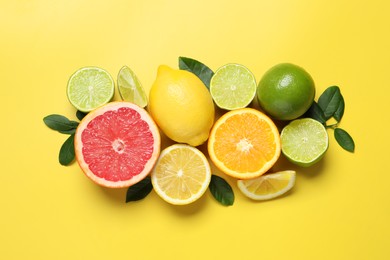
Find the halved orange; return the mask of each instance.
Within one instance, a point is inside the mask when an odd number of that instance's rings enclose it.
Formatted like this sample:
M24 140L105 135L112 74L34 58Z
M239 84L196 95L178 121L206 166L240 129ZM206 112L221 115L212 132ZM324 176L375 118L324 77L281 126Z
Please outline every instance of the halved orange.
M213 162L221 171L230 176L240 179L248 179L257 177L265 173L275 164L279 157L281 152L280 136L277 128L271 119L263 113L255 109L249 108L244 108L230 111L226 113L216 121L211 131L208 143L208 150L210 158Z

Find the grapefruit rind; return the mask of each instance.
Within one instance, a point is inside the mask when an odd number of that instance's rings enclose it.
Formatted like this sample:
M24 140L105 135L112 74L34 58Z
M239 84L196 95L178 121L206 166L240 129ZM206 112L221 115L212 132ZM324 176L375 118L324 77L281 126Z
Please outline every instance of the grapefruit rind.
M92 111L85 116L80 123L76 131L74 141L75 153L76 159L80 167L87 177L91 179L94 182L102 186L110 188L121 188L128 187L144 179L151 171L159 156L160 152L161 139L158 128L148 113L142 108L130 102L121 101L119 102L111 102L96 109L97 110ZM108 111L115 110L123 107L127 107L133 109L138 112L142 120L144 120L148 125L154 139L153 146L153 153L148 161L144 166L144 169L137 175L128 180L112 181L107 180L96 175L90 170L89 165L85 162L83 152L82 153L83 145L81 138L83 132L91 121L98 116L103 114Z

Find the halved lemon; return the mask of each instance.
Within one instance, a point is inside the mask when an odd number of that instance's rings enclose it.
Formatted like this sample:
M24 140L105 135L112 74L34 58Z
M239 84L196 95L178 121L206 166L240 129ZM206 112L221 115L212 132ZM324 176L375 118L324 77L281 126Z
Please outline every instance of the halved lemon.
M158 160L151 174L151 179L154 189L159 196L167 202L176 205L183 205L191 203L197 200L204 194L208 187L211 179L211 173L210 166L207 159L203 153L196 148L189 145L181 144L175 144L166 148L162 151Z
M254 200L266 200L275 198L280 196L284 194L292 188L295 184L296 172L291 170L285 170L287 171L282 171L263 175L257 178L245 180L238 180L237 183L239 190L246 196Z

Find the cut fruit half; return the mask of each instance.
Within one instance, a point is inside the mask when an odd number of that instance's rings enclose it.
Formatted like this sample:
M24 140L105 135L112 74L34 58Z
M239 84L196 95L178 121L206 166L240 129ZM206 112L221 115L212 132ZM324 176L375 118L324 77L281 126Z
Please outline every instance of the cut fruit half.
M296 172L291 170L281 171L279 172L266 174L257 178L245 180L238 180L237 183L238 187L243 194L248 197L254 200L266 200L275 198L280 196L284 194L288 191L294 186L295 182Z
M158 158L160 151L160 137L158 128L147 112L142 108L130 102L111 102L87 114L80 123L76 131L75 138L75 150L76 158L83 172L92 180L96 183L102 186L114 188L128 187L138 182L147 176L153 167Z
M312 165L319 161L325 154L328 148L328 142L329 144L328 135L326 129L320 122L310 118L304 118L292 121L288 125L284 127L281 133L281 138L282 152L291 162L300 166L307 167Z
M151 178L154 189L159 196L167 202L176 205L183 205L191 203L199 199L204 194L207 189L211 179L211 172L209 163L203 153L198 149L188 145L182 144L175 144L166 148L162 151L159 159L151 174Z
M68 99L73 106L78 110L84 112L89 112L109 102L112 98L114 94L114 87L115 89L114 81L109 73L103 69L96 67L85 67L76 71L70 78L67 85L67 93Z
M238 64L230 63L232 64L227 64L219 68L215 73L211 79L210 84L210 92L217 106L223 109L232 110L246 107L251 103L255 96L257 87L255 77L245 66Z
M278 129L270 118L263 113L255 109L248 108L230 111L219 118L212 128L208 142L208 149L210 158L219 169L226 174L239 179L248 179L257 177L268 171L275 163L280 155L281 149Z

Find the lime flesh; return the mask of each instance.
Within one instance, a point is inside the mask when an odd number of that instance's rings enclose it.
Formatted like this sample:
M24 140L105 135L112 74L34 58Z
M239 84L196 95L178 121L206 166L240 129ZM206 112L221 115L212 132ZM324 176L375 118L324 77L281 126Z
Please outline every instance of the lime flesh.
M255 78L251 72L245 67L239 64L226 64L217 70L213 76L210 82L210 92L216 105L222 109L231 110L247 107L251 103L255 96L257 87Z
M114 82L110 74L106 71L100 68L96 67L85 67L76 71L71 77L68 82L67 89L67 95L70 102L77 110L84 112L89 112L109 102L112 98L114 94Z
M118 90L122 100L126 101L131 102L143 108L147 106L147 97L145 91L135 73L128 67L124 66L120 71L117 78Z
M288 125L284 127L281 133L281 139L282 153L292 162L300 166L307 167L312 165L319 161L324 155L328 148L329 143L326 128L319 122L310 118L304 118L292 121Z

